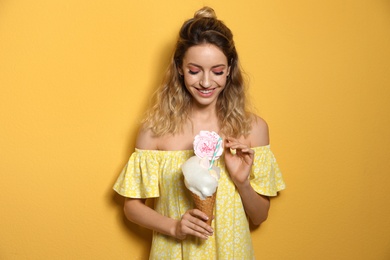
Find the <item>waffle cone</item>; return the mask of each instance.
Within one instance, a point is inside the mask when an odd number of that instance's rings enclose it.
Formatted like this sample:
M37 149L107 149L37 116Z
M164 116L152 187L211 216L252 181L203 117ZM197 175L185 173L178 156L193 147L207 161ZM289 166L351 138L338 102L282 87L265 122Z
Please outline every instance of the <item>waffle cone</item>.
M206 214L209 218L206 222L209 225L211 225L213 214L214 207L216 196L216 192L211 196L207 197L203 200L197 195L196 194L191 192L192 197L195 204L195 208L198 209Z

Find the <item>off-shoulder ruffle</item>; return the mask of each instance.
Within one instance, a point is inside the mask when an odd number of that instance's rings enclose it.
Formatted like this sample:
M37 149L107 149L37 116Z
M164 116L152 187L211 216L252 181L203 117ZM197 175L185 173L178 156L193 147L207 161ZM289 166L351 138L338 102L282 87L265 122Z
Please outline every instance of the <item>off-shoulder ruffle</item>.
M135 149L128 162L120 174L113 188L116 192L125 197L138 198L160 197L159 183L160 179L160 172L169 164L171 169L178 167L194 153L190 150L178 151L169 151L145 150ZM280 169L272 152L269 145L252 148L255 152L255 157L250 178L251 185L257 193L267 196L276 196L278 191L283 190L285 186Z
M160 158L158 151L144 150L140 150L136 149L134 153L133 153L122 171L113 187L116 192L125 197L140 198L159 197L159 172L158 174Z
M277 163L275 157L270 148L270 144L266 146L256 147L252 149L255 151L255 160L252 167L252 171L250 177L250 182L255 191L260 194L267 196L276 196L278 191L285 189L285 184L283 180L281 172Z
M171 173L174 177L176 171L181 171L180 167L183 162L191 156L193 155L193 151L189 150L179 151L141 150L136 148L134 153L131 156L118 178L113 187L116 192L125 197L134 198L145 198L160 197L160 191L161 173L165 171L165 177L168 177L167 170L169 168Z

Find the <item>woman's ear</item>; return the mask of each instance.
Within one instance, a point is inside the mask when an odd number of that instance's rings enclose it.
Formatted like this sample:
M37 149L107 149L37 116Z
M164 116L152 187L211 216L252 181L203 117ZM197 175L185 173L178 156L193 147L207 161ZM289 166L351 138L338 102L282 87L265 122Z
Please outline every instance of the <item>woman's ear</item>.
M180 76L183 76L184 74L182 69L180 68L178 68L178 72Z

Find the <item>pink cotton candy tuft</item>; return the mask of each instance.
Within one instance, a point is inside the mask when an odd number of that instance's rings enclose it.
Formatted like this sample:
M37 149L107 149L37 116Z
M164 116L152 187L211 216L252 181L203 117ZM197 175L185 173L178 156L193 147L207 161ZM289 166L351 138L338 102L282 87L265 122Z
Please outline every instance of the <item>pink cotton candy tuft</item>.
M206 157L210 160L211 160L215 151L218 141L220 137L217 133L209 131L199 131L201 132L197 135L196 135L193 143L194 149L195 154L199 157L202 158ZM223 151L223 146L221 145L216 152L216 156L215 159L217 159L222 155Z

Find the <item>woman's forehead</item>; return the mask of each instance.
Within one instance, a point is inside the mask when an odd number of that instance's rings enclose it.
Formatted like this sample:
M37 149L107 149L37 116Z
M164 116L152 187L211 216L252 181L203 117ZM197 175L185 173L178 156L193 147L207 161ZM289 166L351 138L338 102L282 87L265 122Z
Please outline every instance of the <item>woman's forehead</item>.
M201 45L196 45L189 48L186 52L183 59L184 63L189 64L191 64L201 66L206 65L211 67L222 66L227 65L227 58L223 52L216 46L212 44L203 44Z

